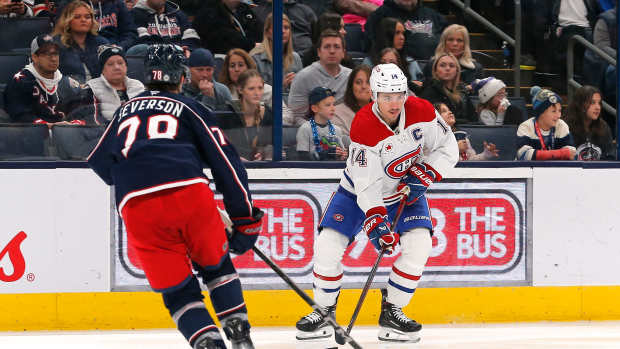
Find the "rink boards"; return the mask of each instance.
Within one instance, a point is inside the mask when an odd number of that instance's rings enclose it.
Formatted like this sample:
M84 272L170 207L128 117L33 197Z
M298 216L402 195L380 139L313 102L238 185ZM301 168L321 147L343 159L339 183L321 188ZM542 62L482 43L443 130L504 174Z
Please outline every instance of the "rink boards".
M620 319L620 277L616 272L620 266L616 251L620 238L615 218L619 216L616 201L620 191L616 184L620 168L582 168L571 163L571 167L458 168L429 194L431 211L437 230L432 255L413 303L406 310L420 321L428 323L447 323L555 320L603 320ZM157 294L149 292L138 265L122 242L122 229L113 208L109 189L87 169L75 164L71 168L41 164L30 168L7 168L0 170L0 189L5 197L0 224L0 330L155 328L173 326ZM259 168L249 170L255 197L269 213L260 245L306 289L310 283L313 229L343 169L291 168L287 169ZM310 309L251 255L234 258L244 283L246 299L253 324L288 326ZM362 239L353 243L344 261L348 277L339 303L338 320L347 323L359 293L358 287L375 255ZM379 293L372 291L358 320L360 324L373 324L379 316ZM388 258L378 277L378 284L386 280L390 262Z

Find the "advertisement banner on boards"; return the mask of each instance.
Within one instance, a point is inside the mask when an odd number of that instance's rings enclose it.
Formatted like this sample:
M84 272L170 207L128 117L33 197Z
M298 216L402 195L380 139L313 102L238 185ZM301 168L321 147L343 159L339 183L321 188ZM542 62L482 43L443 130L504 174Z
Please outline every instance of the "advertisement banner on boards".
M421 280L421 287L439 286L494 285L531 285L531 273L526 258L531 248L528 243L527 194L527 182L523 179L503 179L499 180L450 180L434 184L427 194L434 228L433 235L433 248ZM286 181L253 181L249 184L253 194L254 204L265 212L262 233L257 242L257 246L298 283L310 289L312 282L313 245L321 215L338 184L337 180L290 180ZM128 290L145 288L148 284L139 263L127 241L122 221L117 217L116 231L115 286L115 290ZM368 272L378 255L364 234L359 233L346 251L342 262L345 270L342 287L360 287L366 279ZM254 252L250 251L246 254L232 258L246 288L262 289L287 288L284 283ZM394 253L384 256L375 279L376 283L386 282L393 263L401 254L397 248ZM223 208L220 196L216 196L219 205Z
M57 292L101 292L110 290L109 257L110 235L109 215L110 205L109 189L90 170L64 169L22 169L0 172L0 191L6 200L0 211L0 294L52 293Z

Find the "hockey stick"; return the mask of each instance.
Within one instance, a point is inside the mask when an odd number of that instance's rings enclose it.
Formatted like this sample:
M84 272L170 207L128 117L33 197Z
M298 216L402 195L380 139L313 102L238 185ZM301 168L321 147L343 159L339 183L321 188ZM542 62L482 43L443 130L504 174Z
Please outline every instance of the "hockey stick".
M362 347L336 322L334 317L314 302L289 276L266 255L261 250L254 245L252 249L256 255L257 255L279 276L283 279L288 286L292 289L309 305L316 311L334 328L335 334L339 335L342 341L341 345L347 343L355 349L362 349ZM226 227L227 233L231 233L232 222L225 211L218 208L218 210Z
M380 262L386 251L386 249L382 248L371 270L363 289L345 334L349 335L358 316L362 305L372 283ZM408 186L405 186L402 191L402 196L391 226L392 231L394 231L397 225L399 219L406 205L410 190ZM345 338L339 333L335 331L335 339L337 343L341 345L345 343Z

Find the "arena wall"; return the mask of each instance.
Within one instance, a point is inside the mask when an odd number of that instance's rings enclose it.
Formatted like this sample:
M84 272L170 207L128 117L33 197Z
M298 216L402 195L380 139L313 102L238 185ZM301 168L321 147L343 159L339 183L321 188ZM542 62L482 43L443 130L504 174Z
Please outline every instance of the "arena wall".
M36 164L31 166L13 165L0 170L0 189L4 199L0 223L0 331L157 328L174 326L161 302L161 296L151 292L114 287L117 282L118 247L115 242L115 219L111 192L93 173L81 164L65 165ZM572 164L564 167L459 167L448 176L455 187L462 180L470 187L479 181L521 180L527 187L524 201L526 237L523 243L524 279L517 282L492 281L479 282L455 279L451 281L430 279L417 290L413 303L404 309L421 323L448 323L532 321L620 320L620 260L616 251L620 243L620 230L615 221L620 212L616 200L620 195L620 186L616 185L620 170L616 165L587 167ZM253 326L290 326L310 309L291 290L254 288L244 291ZM252 180L323 180L332 184L340 176L342 169L292 168L259 168L248 170ZM358 324L375 324L379 315L379 291L371 291L358 320ZM338 322L347 323L359 294L359 289L345 289L339 299Z

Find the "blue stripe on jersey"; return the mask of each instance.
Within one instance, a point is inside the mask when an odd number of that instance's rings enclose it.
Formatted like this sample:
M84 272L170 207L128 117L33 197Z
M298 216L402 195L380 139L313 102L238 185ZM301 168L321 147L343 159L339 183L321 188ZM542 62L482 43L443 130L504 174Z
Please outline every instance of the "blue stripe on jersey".
M352 188L354 188L354 184L349 175L347 174L346 170L346 168L343 172L345 179L348 181Z

